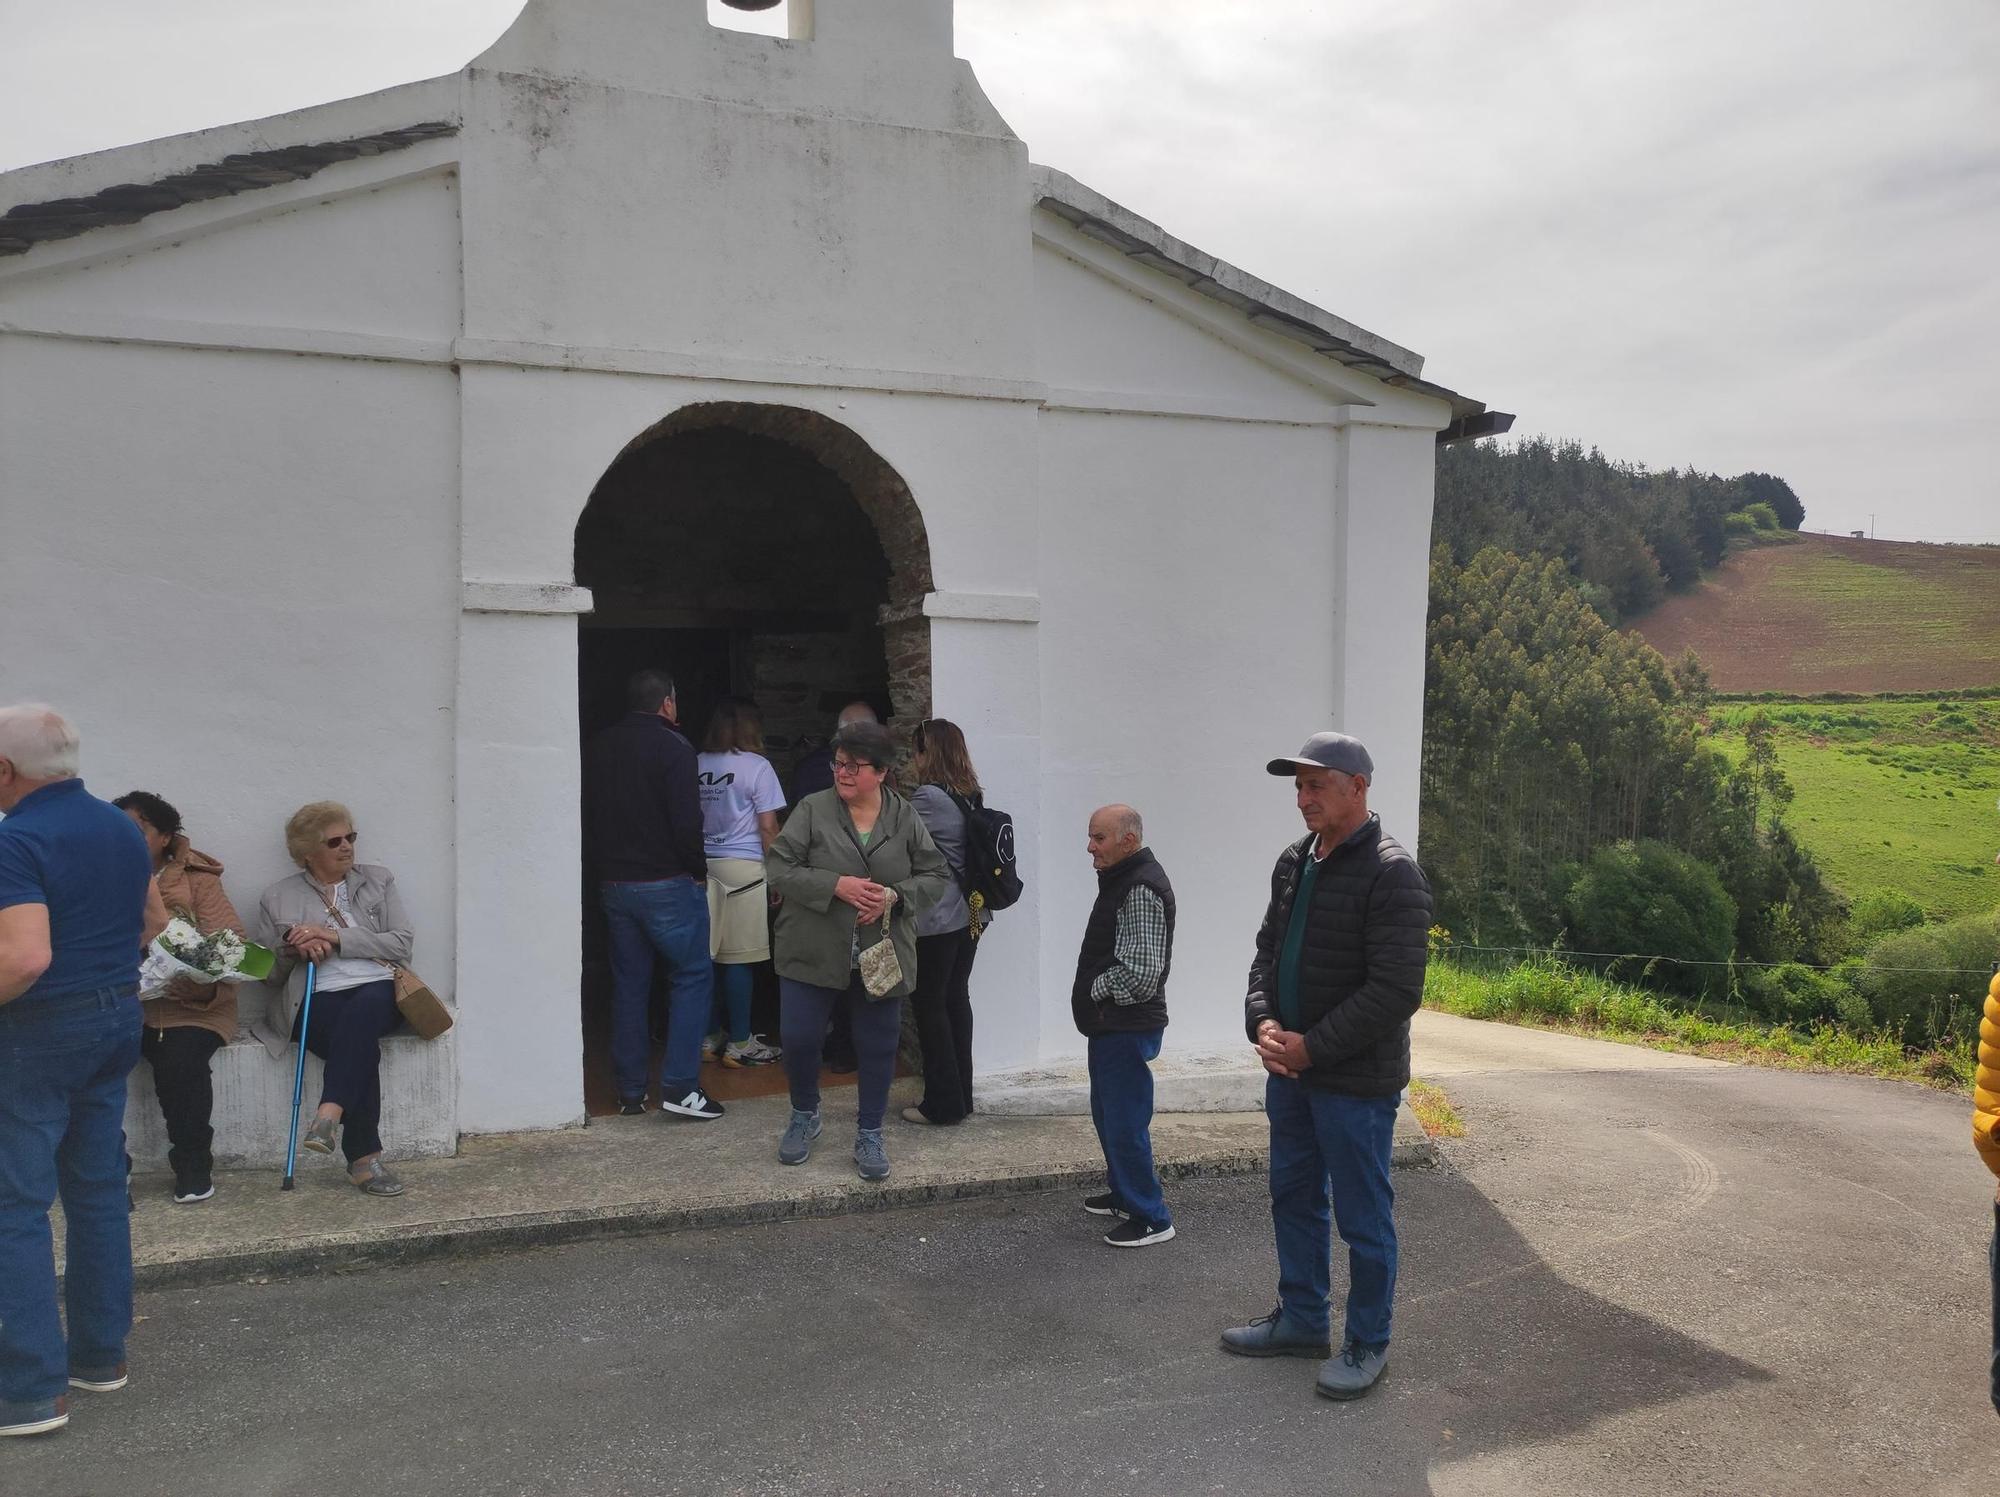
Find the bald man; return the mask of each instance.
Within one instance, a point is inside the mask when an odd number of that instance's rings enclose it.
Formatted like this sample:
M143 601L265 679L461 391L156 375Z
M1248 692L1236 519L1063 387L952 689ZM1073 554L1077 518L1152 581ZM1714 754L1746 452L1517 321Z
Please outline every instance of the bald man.
M1085 931L1072 994L1073 1018L1087 1040L1092 1113L1106 1162L1108 1190L1084 1200L1085 1211L1119 1220L1103 1240L1109 1246L1133 1249L1171 1240L1175 1233L1154 1166L1149 1131L1153 1108L1153 1086L1149 1063L1158 1055L1167 1018L1165 991L1171 958L1176 903L1167 874L1144 843L1144 827L1138 811L1119 803L1100 808L1089 818L1088 847L1100 888Z

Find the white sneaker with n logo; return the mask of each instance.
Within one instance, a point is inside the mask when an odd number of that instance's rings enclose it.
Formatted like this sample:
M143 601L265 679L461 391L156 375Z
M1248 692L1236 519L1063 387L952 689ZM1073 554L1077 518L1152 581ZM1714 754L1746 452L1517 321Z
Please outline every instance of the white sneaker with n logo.
M660 1111L691 1119L706 1120L720 1118L724 1112L722 1106L711 1099L699 1088L694 1088L677 1099L664 1097L660 1104Z

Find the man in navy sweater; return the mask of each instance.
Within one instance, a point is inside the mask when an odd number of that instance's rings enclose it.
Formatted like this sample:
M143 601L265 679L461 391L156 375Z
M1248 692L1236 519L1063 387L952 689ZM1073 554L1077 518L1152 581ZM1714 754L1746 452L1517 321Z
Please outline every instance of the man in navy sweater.
M621 1115L642 1114L649 1081L650 1049L647 1014L654 963L663 959L672 974L668 1030L661 1086L661 1111L698 1121L721 1117L723 1109L700 1088L701 1047L713 1002L703 825L695 750L678 730L678 705L672 676L650 668L636 673L628 683L626 715L592 739L583 758L586 848L609 925L613 987L612 1048Z

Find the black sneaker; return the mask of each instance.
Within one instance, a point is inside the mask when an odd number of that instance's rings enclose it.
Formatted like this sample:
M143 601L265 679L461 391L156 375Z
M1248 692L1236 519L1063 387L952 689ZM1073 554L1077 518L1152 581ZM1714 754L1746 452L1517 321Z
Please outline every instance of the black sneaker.
M641 1116L645 1111L645 1099L641 1097L621 1099L618 1108L619 1116Z
M1093 1215L1117 1217L1124 1220L1128 1215L1117 1203L1117 1199L1112 1192L1107 1191L1096 1195L1086 1197L1082 1204L1085 1211Z
M676 1100L663 1097L660 1106L661 1111L696 1120L710 1120L720 1118L724 1112L723 1107L711 1099L699 1088L693 1088Z
M1171 1240L1175 1235L1175 1228L1169 1223L1155 1224L1128 1217L1102 1239L1108 1245L1121 1248L1137 1248Z
M210 1165L195 1163L182 1166L175 1171L176 1180L173 1198L176 1204L192 1204L208 1200L215 1194Z

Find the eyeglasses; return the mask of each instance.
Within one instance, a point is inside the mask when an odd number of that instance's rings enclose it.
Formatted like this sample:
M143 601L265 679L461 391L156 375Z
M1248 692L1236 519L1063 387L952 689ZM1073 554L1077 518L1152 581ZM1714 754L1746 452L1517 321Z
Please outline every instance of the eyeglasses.
M330 850L337 849L344 845L353 846L358 842L358 832L351 831L345 834L324 839L324 846Z
M842 760L836 759L831 767L836 777L853 777L865 769L879 774L883 772L879 766L861 761Z

